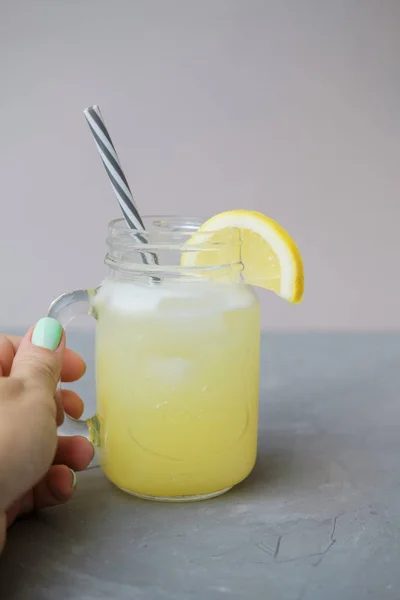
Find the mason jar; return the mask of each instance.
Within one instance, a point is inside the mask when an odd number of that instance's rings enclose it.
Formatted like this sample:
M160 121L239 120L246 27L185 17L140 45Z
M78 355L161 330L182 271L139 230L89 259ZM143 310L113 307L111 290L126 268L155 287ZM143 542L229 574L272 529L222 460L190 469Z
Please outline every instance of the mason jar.
M96 320L96 381L97 403L96 414L88 420L91 440L97 448L101 467L106 477L123 491L147 499L170 501L200 500L222 494L246 478L252 470L256 459L258 418L260 326L259 303L251 287L242 282L239 231L233 229L216 238L215 233L197 232L201 224L197 219L169 217L144 217L146 232L131 231L121 218L109 223L108 250L105 260L110 273L97 289L76 291L62 296L52 304L49 314L66 325L74 316L89 312Z

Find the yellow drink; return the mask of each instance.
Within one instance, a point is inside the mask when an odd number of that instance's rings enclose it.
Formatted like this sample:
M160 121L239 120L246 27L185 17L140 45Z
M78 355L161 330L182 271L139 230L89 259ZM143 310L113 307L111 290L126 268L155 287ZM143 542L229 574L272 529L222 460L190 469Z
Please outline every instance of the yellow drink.
M48 314L64 323L89 310L98 320L96 340L97 413L87 421L93 441L98 448L102 468L108 478L121 489L142 497L172 501L208 498L222 493L245 478L251 472L256 457L258 410L259 344L259 304L249 284L272 290L291 303L300 302L304 288L304 274L301 256L293 240L275 221L254 211L234 210L219 214L205 222L189 217L160 216L145 217L137 230L130 218L111 220L108 230L106 262L111 272L98 290L83 289L63 295L52 303Z
M259 380L259 304L251 289L243 284L218 284L207 282L144 284L116 282L111 280L104 284L94 301L97 320L96 346L97 416L100 427L100 459L103 472L118 487L135 495L172 500L208 497L222 492L241 481L251 472L256 458Z

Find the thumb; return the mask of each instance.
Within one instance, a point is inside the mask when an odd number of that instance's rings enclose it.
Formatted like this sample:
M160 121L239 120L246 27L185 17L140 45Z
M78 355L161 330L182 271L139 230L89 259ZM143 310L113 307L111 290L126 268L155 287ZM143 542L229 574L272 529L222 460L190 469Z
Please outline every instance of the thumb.
M10 377L18 378L30 385L40 386L46 388L53 396L56 391L58 382L60 378L63 356L65 348L65 337L63 329L60 323L56 320L50 317L46 317L39 320L34 327L30 329L21 341L20 345L13 361Z

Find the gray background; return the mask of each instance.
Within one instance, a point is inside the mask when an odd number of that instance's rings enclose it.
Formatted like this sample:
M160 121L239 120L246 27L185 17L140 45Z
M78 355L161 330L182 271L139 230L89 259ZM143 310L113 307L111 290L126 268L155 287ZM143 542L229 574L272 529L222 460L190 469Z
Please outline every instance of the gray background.
M232 207L256 208L279 220L295 237L305 257L307 292L304 304L295 309L269 294L261 292L264 327L284 329L397 329L400 281L398 276L399 156L400 137L399 110L400 2L393 0L129 0L2 0L0 22L0 181L1 209L0 228L1 278L0 313L9 324L27 324L43 314L52 298L70 288L96 285L102 277L106 223L119 212L81 112L86 105L100 103L143 213L211 214Z

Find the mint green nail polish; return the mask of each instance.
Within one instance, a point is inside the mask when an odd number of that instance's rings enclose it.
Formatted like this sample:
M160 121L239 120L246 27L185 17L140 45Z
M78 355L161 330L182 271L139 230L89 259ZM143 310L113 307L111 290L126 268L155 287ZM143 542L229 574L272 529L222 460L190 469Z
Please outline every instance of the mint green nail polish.
M71 469L70 470L71 472L73 477L71 486L73 487L71 488L75 488L77 483L77 477L75 472Z
M33 332L31 341L33 345L51 350L56 350L60 342L62 335L62 326L57 320L49 317L44 317L37 322Z

